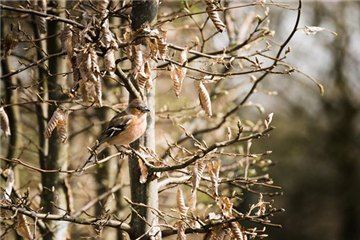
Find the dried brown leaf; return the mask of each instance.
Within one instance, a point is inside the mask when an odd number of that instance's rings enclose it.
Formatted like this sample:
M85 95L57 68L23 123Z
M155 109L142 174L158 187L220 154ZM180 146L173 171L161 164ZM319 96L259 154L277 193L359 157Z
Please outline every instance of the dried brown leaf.
M111 73L114 73L116 69L115 56L114 50L113 49L109 49L106 53L104 57L104 61L106 70Z
M7 177L4 194L5 195L1 196L1 201L10 202L11 202L10 196L12 192L13 187L15 183L15 178L14 173L12 169L9 168L3 171L4 176L5 175L7 175Z
M197 161L193 168L192 183L192 193L188 205L189 203L189 207L192 211L195 210L197 201L197 194L196 196L197 189L200 183L204 169L205 169L205 164L201 161Z
M156 56L158 51L157 41L154 39L150 38L146 38L146 41L147 45L150 49L150 54L151 58L156 60Z
M187 45L183 51L182 50L179 57L179 61L183 66L187 61L187 54L189 50L189 48Z
M218 190L219 182L218 184L219 179L220 163L215 161L214 161L207 164L207 168L209 173L212 185L212 188L214 196L217 197L218 195Z
M73 34L73 30L71 25L66 24L60 35L60 38L63 51L64 50L66 50L69 57L70 59L74 54L74 44L73 40L74 40Z
M94 86L94 90L96 91L91 91L91 95L95 100L98 104L100 106L102 106L102 84L100 79L97 80L99 81L97 81L93 84Z
M161 39L157 38L157 43L159 54L161 60L165 60L166 57L168 52L168 46L165 40L163 39Z
M21 236L26 239L33 239L29 225L29 224L25 216L25 215L18 213L17 217L17 221L16 232Z
M37 16L34 18L36 19L37 27L40 33L43 34L47 33L46 20L46 18ZM45 0L42 0L38 1L37 11L44 13L46 13L47 3L47 1Z
M50 138L54 129L57 128L59 134L59 138L60 138L62 142L65 142L67 138L67 129L66 131L67 126L67 122L68 112L66 109L58 108L54 112L44 132L45 138Z
M6 137L11 135L11 133L9 121L8 116L5 111L3 107L0 107L0 114L1 124L1 128L4 132Z
M199 96L200 104L202 108L209 117L213 116L212 115L212 113L211 100L209 94L204 85L202 82L200 82L198 90Z
M19 41L18 37L12 32L11 32L7 34L2 44L3 50L4 48L5 55L8 55L11 51L13 49L16 47Z
M225 228L224 226L220 225L213 227L210 233L209 231L206 235L205 234L204 240L230 240L232 235L231 229L229 228Z
M90 53L91 65L91 69L90 69L94 75L95 73L96 75L100 73L100 69L98 63L98 57L96 52L94 48L91 48L89 49Z
M108 0L98 0L97 3L97 7L101 12L105 12L108 6L110 1Z
M80 92L81 92L81 96L84 102L87 102L88 100L87 84L87 81L85 79L81 79L79 82Z
M186 240L186 233L185 235L186 225L187 227L186 223L180 220L176 222L177 232L177 240Z
M101 31L103 35L102 40L106 48L110 48L110 47L115 50L118 50L118 44L109 27L109 21L110 20L106 19L103 24L101 28ZM103 13L104 17L108 14L108 10L106 10L104 14Z
M183 81L186 76L186 71L182 70L183 68L177 66L171 63L170 74L173 85L174 91L177 98L179 98L180 93L182 89L183 83Z
M207 11L210 18L219 32L223 32L226 28L226 26L222 21L219 16L218 12L216 11L217 9L216 5L213 3L208 3L207 1L207 6L206 11Z
M71 89L72 94L73 93L77 90L79 86L79 82L81 78L80 72L78 66L77 68L77 63L76 56L73 56L71 59L72 68L73 72L73 85Z
M241 231L241 227L239 223L237 222L230 222L229 224L232 232L235 237L236 240L243 240L247 237L244 237L244 233Z
M142 68L144 64L143 58L143 52L140 45L134 45L132 48L132 57L133 55L132 63L132 67L134 70L134 74L138 73Z
M148 169L146 165L145 165L141 159L138 159L139 166L141 174L139 182L143 184L147 182L148 174Z
M188 210L188 208L185 204L183 193L181 188L179 187L177 190L177 205L179 209L181 215L186 215Z

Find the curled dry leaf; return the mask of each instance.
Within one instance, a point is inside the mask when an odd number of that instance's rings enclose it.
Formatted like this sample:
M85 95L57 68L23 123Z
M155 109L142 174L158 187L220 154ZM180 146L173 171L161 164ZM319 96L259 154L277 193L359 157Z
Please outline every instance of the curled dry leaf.
M146 166L141 159L138 159L140 170L141 174L139 182L143 184L146 183L148 176L148 170Z
M67 53L70 59L74 54L74 51L73 36L72 26L67 24L66 24L64 29L62 30L60 34L61 46L62 49L67 51Z
M189 48L187 45L184 50L180 53L179 60L179 61L183 66L187 61L187 54L189 50Z
M141 93L144 93L145 89L145 86L147 89L151 89L153 86L153 85L151 77L151 70L150 66L148 62L146 62L140 72L137 74L135 79Z
M64 143L66 141L67 137L67 122L68 112L66 109L58 108L53 114L44 132L45 138L50 138L54 129L57 128L60 140Z
M101 31L103 35L102 39L103 43L104 44L106 48L111 48L115 50L118 50L118 45L116 40L111 31L109 27L109 20L107 19L105 19L104 22L101 27ZM104 15L103 13L103 18L107 16L108 12L108 10L105 10Z
M106 53L104 57L104 61L106 70L110 73L114 73L116 69L115 56L114 50L113 49L109 49Z
M10 196L15 183L15 178L14 173L12 169L9 168L4 171L3 170L3 174L7 175L6 186L5 185L5 190L3 194L5 195L1 196L1 202L5 201L6 202L11 202L11 200Z
M17 45L19 41L18 36L13 36L16 35L12 32L11 32L7 34L2 44L3 50L4 48L5 56L6 56L10 53L12 49L14 49Z
M16 232L21 236L26 239L30 239L29 240L33 239L29 225L29 224L25 215L18 213L17 216L17 221Z
M211 231L206 234L204 238L204 240L228 240L232 239L231 237L232 233L230 228L224 228L224 226L220 225L218 225L211 229Z
M203 83L201 82L200 82L198 90L199 96L200 104L202 108L209 117L213 116L212 115L211 100L209 94L206 89Z
M208 173L209 173L212 185L212 188L214 196L217 197L218 195L218 190L219 182L218 184L219 179L220 163L214 161L208 164L207 165Z
M95 91L91 91L91 94L95 100L98 104L100 106L102 106L102 85L100 79L94 83L94 85Z
M186 215L188 210L188 208L185 204L183 193L181 188L179 187L177 190L177 203L179 210L180 214L182 215Z
M11 135L11 132L9 122L8 116L5 111L3 107L0 107L1 126L1 128L4 132L6 137Z
M98 8L101 12L105 12L109 4L109 0L98 0L97 2L97 6Z
M180 220L176 222L177 232L177 240L186 240L186 236L185 232L186 228L186 223L183 221Z
M232 216L232 211L233 205L228 197L222 197L218 203L218 204L222 211L223 216L227 219L231 218Z
M132 54L133 58L131 62L132 62L132 67L134 71L134 74L138 73L142 68L144 63L143 58L143 52L141 48L141 46L140 44L132 47Z
M207 1L207 6L206 11L207 11L210 18L216 27L219 32L223 32L225 30L226 26L222 21L219 16L218 12L216 11L217 9L216 4L215 6L214 1Z
M35 17L36 19L37 27L40 33L43 34L47 33L46 22L46 18L37 16ZM39 12L46 13L47 5L47 0L41 0L37 1L38 4L37 9Z
M11 199L10 196L15 183L15 178L14 173L12 169L9 168L2 172L5 175L7 175L7 179L5 189L2 196L0 196L0 205L1 207L1 204L9 204L11 203ZM13 213L11 213L11 211L3 209L0 208L0 218L6 218L10 217Z
M187 68L183 68L173 65L175 64L171 64L170 73L171 78L173 85L174 91L177 98L179 98L180 93L182 89L183 81L186 76L186 71L182 69L186 69Z
M241 227L239 223L237 222L230 222L229 224L232 232L235 237L236 240L242 240L246 239L246 238L241 230Z
M168 46L165 40L163 39L158 39L157 37L156 41L157 39L157 43L159 54L159 56L161 60L165 60L166 57L168 52Z
M74 55L71 59L71 61L73 72L73 85L71 89L71 93L73 93L77 90L79 86L79 82L81 78L80 72L78 67L77 66L77 61L75 56Z
M197 201L197 194L196 196L197 189L200 183L205 166L204 162L200 161L197 161L193 168L192 183L192 192L191 196L189 200L189 207L192 211L195 210Z
M81 79L79 82L80 91L83 101L86 102L88 101L88 94L87 89L86 87L87 83L85 79Z

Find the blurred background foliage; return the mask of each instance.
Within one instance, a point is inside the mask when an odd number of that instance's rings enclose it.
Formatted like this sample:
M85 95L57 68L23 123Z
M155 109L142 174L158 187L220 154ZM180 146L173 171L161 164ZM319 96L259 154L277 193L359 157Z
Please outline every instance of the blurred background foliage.
M324 85L325 95L321 98L310 85L311 83L302 76L295 74L290 78L283 75L267 80L269 87L279 91L279 96L269 99L266 109L275 112L274 123L277 128L270 140L262 139L260 144L254 146L273 150L272 158L276 163L275 167L270 168L270 174L274 179L275 183L283 187L284 196L276 198L276 204L287 209L284 213L276 216L277 221L283 223L283 229L270 229L270 239L350 239L355 240L360 238L360 195L359 191L360 181L360 129L359 125L360 115L360 56L359 52L360 34L360 1L305 1L300 25L319 26L337 32L337 36L323 32L313 36L307 36L298 32L290 45L294 51L289 55L288 61L319 81ZM289 16L276 12L272 12L278 20L272 21L273 27L282 29L287 28Z

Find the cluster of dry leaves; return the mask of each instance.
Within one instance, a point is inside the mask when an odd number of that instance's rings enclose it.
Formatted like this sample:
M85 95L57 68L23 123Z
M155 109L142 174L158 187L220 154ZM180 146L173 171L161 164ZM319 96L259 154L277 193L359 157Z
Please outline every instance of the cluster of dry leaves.
M3 209L1 209L0 212L0 217L2 221L10 220L14 220L15 217L15 220L16 224L15 229L18 235L19 235L26 239L33 239L33 237L30 229L30 225L27 220L26 216L20 213L13 215L11 211ZM2 205L6 206L11 205L12 201L10 197L15 183L15 177L14 173L12 169L9 168L5 170L0 169L0 174L2 174L7 177L6 186L5 185L5 190L2 195L1 193L0 200L0 209Z
M81 93L82 101L87 102L90 100L95 101L100 107L102 104L102 76L100 69L97 51L101 48L105 50L102 53L105 70L111 74L115 72L116 68L115 59L115 51L118 50L118 44L116 38L110 30L108 17L109 13L107 9L108 1L98 1L98 7L101 11L101 16L98 22L88 14L84 13L82 16L82 23L85 27L84 29L80 30L68 24L66 25L61 34L62 48L67 51L68 57L72 65L74 85L72 89L74 93L79 87ZM96 27L100 28L101 35L99 38L99 42L94 43L92 39L89 35ZM100 26L96 26L96 24L100 24Z

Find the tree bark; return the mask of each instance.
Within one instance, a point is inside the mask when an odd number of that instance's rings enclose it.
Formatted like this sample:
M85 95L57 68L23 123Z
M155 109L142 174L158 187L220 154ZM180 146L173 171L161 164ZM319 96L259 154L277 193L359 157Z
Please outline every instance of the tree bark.
M129 167L131 190L131 197L133 202L137 203L141 203L153 208L158 208L157 180L149 181L144 184L140 183L140 170L137 157L134 156L129 158ZM134 206L133 207L137 213L132 212L131 222L130 224L133 230L129 235L132 240L144 235L149 228L158 225L158 218L151 212L149 208ZM150 111L147 118L147 129L144 135L138 141L134 142L131 146L136 149L139 149L139 145L142 145L150 149L155 150L155 85L153 89L146 94L148 107ZM132 30L137 30L143 23L147 22L151 23L156 18L158 6L158 0L151 0L149 1L136 1L137 5L132 8L131 16L132 24ZM156 234L156 228L152 228L154 230L149 232L149 235ZM142 218L146 219L146 223Z
M47 213L49 212L53 214L64 214L68 207L66 192L66 187L64 182L66 175L63 174L45 173L42 180L43 185L42 202L43 211ZM68 153L68 143L62 143L58 136L58 132L55 130L49 140L49 149L48 154L45 160L45 169L67 169ZM45 240L55 239L57 240L66 239L67 236L68 222L52 221L47 221L51 228L51 232L44 235ZM63 97L59 88L60 85L65 85L65 79L60 74L55 76L49 76L48 81L49 99L54 100L61 100ZM48 63L49 65L49 70L52 74L57 73L66 72L66 63L64 59L60 58L51 58ZM52 54L60 51L61 47L60 42L57 38L50 38L47 42L47 53ZM54 21L48 21L48 35L54 35L61 29L60 24ZM48 115L50 118L57 107L53 105L48 108ZM65 1L58 1L56 4L60 7L65 7Z

